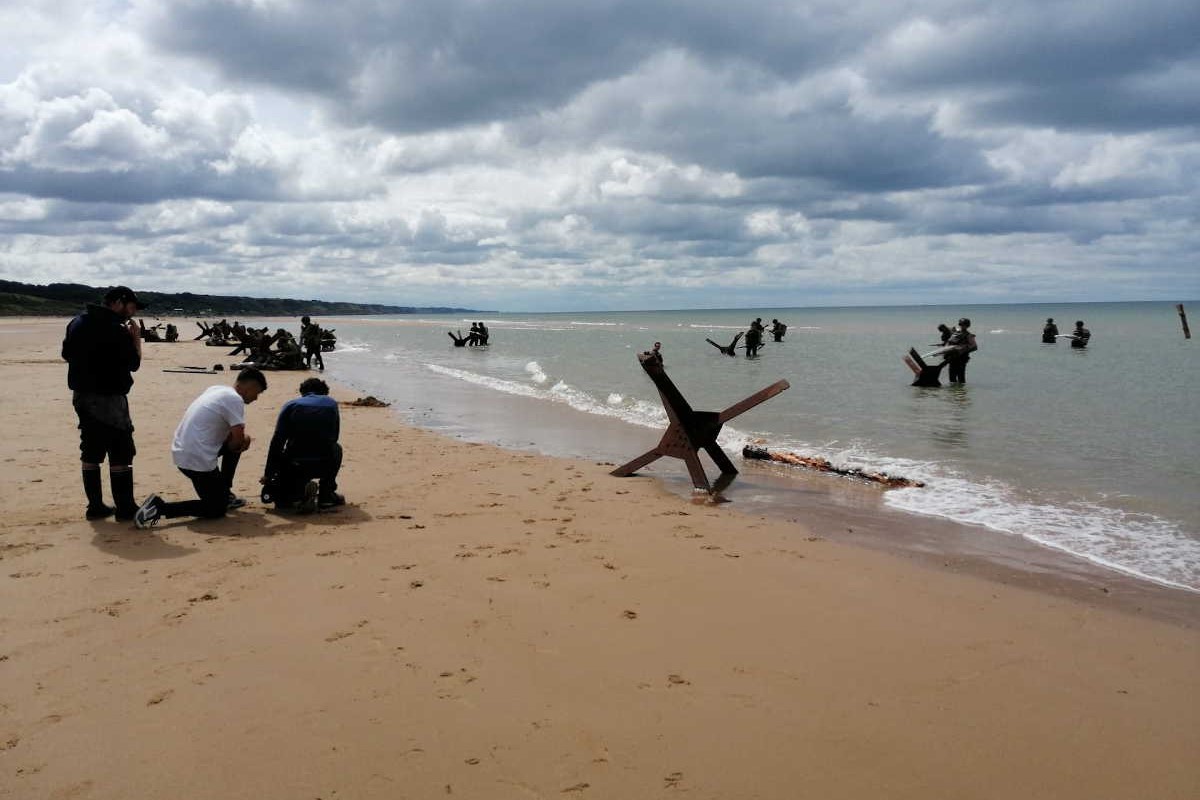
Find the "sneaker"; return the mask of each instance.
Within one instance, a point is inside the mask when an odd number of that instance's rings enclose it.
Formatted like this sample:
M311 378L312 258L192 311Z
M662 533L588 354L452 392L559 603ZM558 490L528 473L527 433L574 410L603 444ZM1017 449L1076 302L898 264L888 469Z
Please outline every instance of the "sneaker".
M114 514L115 508L103 504L96 506L88 505L85 514L86 519L93 520L104 519Z
M227 501L227 510L233 510L245 506L246 501L230 492Z
M303 514L310 514L317 510L318 506L318 483L314 480L310 480L304 486L302 498L297 507L299 512Z
M346 501L344 497L340 494L336 492L326 496L320 496L318 499L318 507L322 509L331 508L344 505Z
M151 494L138 509L134 516L134 524L139 529L148 529L158 521L162 516L164 501L156 494Z

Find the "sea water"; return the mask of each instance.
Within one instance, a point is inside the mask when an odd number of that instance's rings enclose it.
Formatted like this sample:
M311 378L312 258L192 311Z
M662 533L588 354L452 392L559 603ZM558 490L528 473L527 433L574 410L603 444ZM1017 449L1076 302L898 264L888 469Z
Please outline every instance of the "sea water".
M980 536L1017 536L1158 583L1200 591L1200 351L1200 341L1185 341L1175 307L1165 303L683 310L653 312L383 316L326 321L337 332L338 348L325 356L331 377L393 403L408 422L474 440L568 456L624 461L653 446L668 422L655 389L635 357L660 341L668 374L695 409L720 410L783 377L792 388L727 424L719 441L744 473L760 467L740 459L747 442L922 481L926 486L882 492L888 507L977 526ZM911 345L924 354L936 348L938 322L953 326L961 316L970 317L979 347L968 365L966 385L916 389L901 359ZM705 339L727 344L756 317L789 324L784 342L767 341L757 358L724 356ZM1050 316L1066 334L1080 318L1094 334L1086 350L1040 343L1041 328ZM455 348L447 331L465 331L476 318L488 324L492 340L486 348ZM666 459L655 467L684 474L681 462ZM739 482L726 493L736 504Z

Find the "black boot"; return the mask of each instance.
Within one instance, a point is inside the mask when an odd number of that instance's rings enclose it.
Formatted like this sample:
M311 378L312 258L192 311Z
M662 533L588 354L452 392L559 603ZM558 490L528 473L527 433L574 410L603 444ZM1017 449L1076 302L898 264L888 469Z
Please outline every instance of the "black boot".
M120 471L109 470L113 497L115 504L115 516L118 521L132 521L138 508L138 503L134 500L133 489L133 473L131 469Z
M103 496L100 468L90 469L84 467L82 471L82 479L88 504L85 514L86 518L90 520L103 519L114 514L114 509L103 502Z

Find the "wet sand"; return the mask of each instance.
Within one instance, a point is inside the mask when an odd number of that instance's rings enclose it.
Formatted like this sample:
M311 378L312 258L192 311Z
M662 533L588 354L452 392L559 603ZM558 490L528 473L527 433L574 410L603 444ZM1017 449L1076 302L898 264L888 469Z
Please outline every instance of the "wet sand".
M1200 638L1196 598L1096 572L1079 580L1019 555L943 554L938 544L955 533L924 520L889 531L903 515L878 515L868 499L788 517L745 512L750 503L694 505L675 479L615 479L600 460L559 459L457 441L396 423L390 409L343 408L345 508L308 517L279 514L253 500L275 414L303 377L272 372L270 390L246 412L254 446L243 460L236 490L252 502L221 521L170 520L146 533L112 521L84 522L74 419L58 349L64 321L0 320L0 375L13 389L6 407L0 560L0 797L379 798L414 797L892 797L1190 798L1200 795ZM136 494L190 497L190 483L169 463L169 438L184 408L202 388L233 376L164 374L163 367L233 362L222 350L188 342L150 345L130 399L137 428ZM889 536L916 544L884 553L877 544Z

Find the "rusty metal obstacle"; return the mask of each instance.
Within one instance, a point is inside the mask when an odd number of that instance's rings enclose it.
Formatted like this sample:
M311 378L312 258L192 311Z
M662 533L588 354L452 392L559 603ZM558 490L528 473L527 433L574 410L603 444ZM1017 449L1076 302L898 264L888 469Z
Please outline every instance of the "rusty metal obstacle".
M908 366L915 376L911 385L919 387L941 387L940 375L947 362L943 361L937 364L928 364L924 359L914 348L910 348L908 354L904 356L903 361Z
M666 374L660 357L649 353L643 353L638 356L640 364L657 388L670 423L657 446L609 473L619 477L631 476L639 469L662 457L679 458L685 462L694 487L716 495L729 485L739 472L716 441L723 424L789 388L788 380L780 380L720 412L694 411L678 389ZM715 484L710 484L699 457L700 450L706 451L721 473Z

